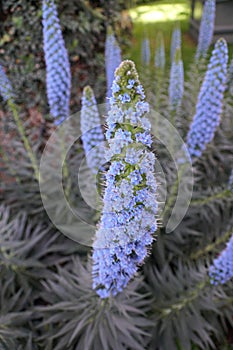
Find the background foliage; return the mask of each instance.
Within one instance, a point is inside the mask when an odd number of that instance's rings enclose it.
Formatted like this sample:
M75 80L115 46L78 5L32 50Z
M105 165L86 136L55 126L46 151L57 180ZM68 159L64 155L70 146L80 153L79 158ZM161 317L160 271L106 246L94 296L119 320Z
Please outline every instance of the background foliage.
M166 216L161 221L157 239L151 250L151 255L140 269L136 277L120 295L105 301L101 300L93 290L91 285L90 248L76 244L58 232L48 218L43 208L37 181L33 177L33 169L10 112L1 117L1 176L0 199L3 204L0 208L0 348L8 350L51 350L68 349L113 350L124 349L183 350L232 349L231 335L233 324L233 291L232 280L224 285L214 286L209 284L208 269L214 259L221 252L233 231L233 193L226 187L232 167L233 100L230 91L226 91L221 124L213 141L194 167L194 189L192 201L183 221L170 235L165 232ZM40 2L22 2L6 0L2 6L4 36L1 40L3 55L13 84L17 89L19 102L23 102L32 108L31 99L47 114L44 83L44 66L41 43ZM59 9L72 65L74 94L88 83L96 88L103 85L104 78L98 75L103 71L103 44L105 36L105 18L113 19L116 8L105 1L88 3L76 1L59 3ZM158 111L160 115L174 123L184 139L194 113L198 94L207 64L208 59L198 66L191 64L186 72L185 91L181 107L172 115L170 109L168 95L169 77L164 75L162 81L153 71L153 76L145 71L141 78L146 88L146 94L152 107ZM25 111L20 112L29 141L38 160L53 126L52 122L43 123L39 116L35 117L32 112L29 119ZM168 216L176 199L177 170L165 146L155 137L154 150L163 170L170 195L165 208ZM81 144L76 144L66 158L70 173L71 202L76 204L78 211L84 205L79 192L75 190L77 186L77 170L84 155ZM79 94L74 99L73 109L79 102ZM154 131L159 120L151 119ZM158 172L158 182L163 180ZM94 56L94 50L100 53Z
M112 25L120 34L122 31L122 24L120 20L120 11L123 7L122 1L92 1L76 0L74 1L57 1L59 14L64 38L69 54L72 70L72 112L77 111L77 106L80 107L80 98L81 92L84 86L89 84L93 87L96 94L97 99L103 99L105 95L104 61L103 56L106 31L107 25ZM1 57L0 63L7 68L12 83L18 95L19 102L28 107L32 107L37 106L44 115L48 113L46 99L45 76L45 67L43 49L41 15L41 1L11 0L7 0L0 3L0 35Z

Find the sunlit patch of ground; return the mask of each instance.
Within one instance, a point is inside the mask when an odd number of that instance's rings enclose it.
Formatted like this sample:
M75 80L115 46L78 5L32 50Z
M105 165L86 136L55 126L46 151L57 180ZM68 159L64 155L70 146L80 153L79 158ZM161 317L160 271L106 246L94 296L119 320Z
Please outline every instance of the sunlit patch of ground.
M141 45L143 38L148 37L150 41L151 55L151 67L153 67L155 46L157 33L160 31L164 34L167 68L168 70L171 64L170 59L170 47L172 31L176 23L179 22L182 30L182 53L185 69L186 72L194 57L196 48L196 44L190 36L189 33L189 21L191 10L191 1L185 0L170 1L164 0L155 1L148 4L132 8L129 12L134 24L133 29L133 40L131 48L125 54L124 58L129 58L134 60L139 69L141 65ZM197 7L195 15L197 17L201 17L201 8ZM229 53L231 59L233 52L233 45L229 45Z
M182 30L182 39L183 43L182 48L182 53L186 69L191 62L195 52L195 44L188 34L190 11L191 11L190 2L186 0L173 1L161 0L145 5L136 7L130 10L130 14L134 23L133 32L133 41L132 46L126 54L127 58L133 59L135 61L136 65L140 67L141 63L141 45L143 38L147 37L150 39L151 57L151 65L153 67L156 36L159 31L163 32L164 36L166 53L167 69L170 67L170 47L172 31L176 23L179 22Z
M190 12L189 6L189 2L187 1L181 3L179 2L175 3L171 2L167 3L163 1L153 5L140 6L132 10L131 11L131 16L133 20L145 23L162 22L172 21L177 20L185 20Z

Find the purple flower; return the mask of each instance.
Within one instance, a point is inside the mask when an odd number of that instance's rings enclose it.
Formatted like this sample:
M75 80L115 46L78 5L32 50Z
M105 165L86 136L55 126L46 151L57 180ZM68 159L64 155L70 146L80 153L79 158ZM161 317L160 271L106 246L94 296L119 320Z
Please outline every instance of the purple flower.
M214 137L215 132L220 122L220 118L222 110L224 92L226 87L228 54L227 44L224 39L219 39L216 43L209 63L205 77L200 90L196 107L196 111L187 136L187 145L191 157L200 157L205 149L208 143L211 142Z
M154 62L155 68L159 69L163 71L164 70L166 61L165 52L164 40L163 36L161 32L158 33L156 40L156 46Z
M153 236L157 228L156 217L158 207L156 197L157 188L154 173L155 156L150 150L151 143L150 124L146 117L148 107L142 96L144 92L139 82L133 61L123 61L115 73L115 81L121 89L113 94L113 102L107 118L107 126L111 131L107 137L109 148L106 152L107 158L110 162L110 167L106 175L106 188L103 200L103 210L93 246L93 287L102 299L118 293L124 288L137 271L138 265L142 264L147 254L147 249L153 240ZM126 104L118 98L127 92L130 97L130 102ZM116 120L116 111L121 110L120 119ZM135 114L137 118L137 126L135 129Z
M103 133L99 114L95 97L93 91L90 86L84 88L82 99L81 102L82 104L80 116L80 120L82 136L82 140L87 162L88 166L92 171L95 174L101 166L103 162L103 148L100 144L104 141L104 137Z
M116 85L111 85L113 84L114 76L115 69L118 67L121 62L121 51L119 46L115 38L114 34L109 31L108 31L105 44L105 66L106 70L107 88L107 97L110 98L112 94L112 93L116 92L117 87L117 83L114 84ZM113 91L110 90L113 89Z
M6 101L10 99L13 99L14 97L13 89L11 83L6 74L2 66L0 64L0 94L2 97L4 101Z
M169 99L171 107L175 110L181 105L184 89L184 73L183 62L181 58L181 53L179 48L177 48L172 64L170 74L169 95Z
M233 235L232 235L226 247L216 259L214 259L213 263L209 270L210 282L215 285L219 284L223 284L230 280L233 276Z
M130 100L130 95L127 93L122 94L124 95L118 95L118 99L123 103L130 102L131 98Z
M181 33L180 26L178 25L176 25L174 29L173 28L171 43L171 62L173 62L175 57L176 51L178 49L182 50L181 49Z
M212 41L213 34L214 30L215 15L216 5L216 1L214 0L206 0L205 4L204 5L202 17L199 32L198 45L196 55L196 59L198 60L201 56L205 56L207 52Z
M149 65L150 61L150 43L148 38L144 38L146 39L143 39L142 43L141 54L142 64Z
M60 27L56 6L53 0L43 0L42 10L43 24L44 54L45 52L46 71L47 93L50 109L50 113L55 119L55 123L58 125L69 116L69 107L71 83L71 79L70 66L67 52Z
M128 89L132 89L135 83L135 80L133 79L129 79L128 81L128 85L126 86Z

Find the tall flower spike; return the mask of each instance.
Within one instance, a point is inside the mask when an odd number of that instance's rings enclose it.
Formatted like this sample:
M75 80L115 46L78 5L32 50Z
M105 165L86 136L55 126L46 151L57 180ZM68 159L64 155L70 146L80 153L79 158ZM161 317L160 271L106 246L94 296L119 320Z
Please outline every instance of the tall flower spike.
M233 233L226 247L216 259L214 259L213 263L209 270L210 282L215 285L219 284L223 284L230 280L233 276Z
M171 42L171 62L175 61L174 60L175 54L176 54L176 50L179 49L181 50L181 32L179 24L178 26L177 24L173 30Z
M93 246L93 287L102 299L116 294L122 290L136 273L138 265L142 264L148 252L148 248L153 240L153 236L157 228L156 219L157 210L156 191L156 183L154 172L155 155L150 151L152 140L150 133L150 121L145 117L149 109L148 103L144 102L145 95L133 62L126 60L121 63L115 74L115 79L112 86L113 96L111 100L111 107L107 119L108 130L105 134L110 148L106 152L106 159L111 163L106 175L106 188L103 200L103 207L101 219L96 233L96 237Z
M196 54L196 59L197 61L200 57L204 57L206 54L212 41L212 39L214 31L215 20L216 2L215 0L206 0L203 10L201 22L199 32L198 44Z
M150 61L150 43L148 38L144 38L142 42L141 53L142 64L149 65Z
M66 119L69 115L69 105L70 99L71 79L70 66L67 52L60 27L56 6L53 0L43 0L42 10L43 22L43 30L44 48L46 68L47 95L50 108L50 113L54 118L57 125Z
M211 142L214 137L215 132L220 122L220 118L222 110L224 93L226 87L227 73L228 51L227 44L224 39L219 39L216 43L209 63L205 77L200 90L196 107L196 111L187 136L187 141L189 152L191 157L200 157L205 149L208 143Z
M177 48L176 51L172 64L170 73L169 94L169 98L170 104L173 110L175 110L181 105L184 89L184 74L183 61L182 61L180 48Z
M14 97L13 89L11 83L6 74L2 66L0 64L0 94L2 97L4 101L6 101L10 99L13 99Z
M103 133L99 114L95 97L93 91L90 86L84 88L82 99L81 101L82 105L81 109L80 118L82 136L82 140L88 166L94 174L96 174L102 163L103 158L102 147L100 149L100 143L104 141L104 137Z
M155 57L154 64L156 69L158 69L162 71L164 71L166 61L165 54L165 50L163 34L160 31L157 36L156 44Z
M111 94L111 89L114 78L114 74L115 70L120 64L122 60L121 57L121 51L119 46L116 40L114 35L110 29L108 29L105 45L105 66L106 70L107 86L107 97L110 98L112 93Z

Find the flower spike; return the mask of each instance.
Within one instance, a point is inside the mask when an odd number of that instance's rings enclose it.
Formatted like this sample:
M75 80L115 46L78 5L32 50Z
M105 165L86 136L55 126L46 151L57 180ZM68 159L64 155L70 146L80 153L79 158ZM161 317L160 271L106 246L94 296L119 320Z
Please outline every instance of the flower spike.
M14 96L13 89L11 83L4 70L2 66L0 64L0 94L5 102L6 101L10 99L12 99L13 101Z
M137 271L138 267L144 260L148 253L148 248L151 244L157 227L156 219L157 209L156 191L157 187L154 172L155 155L150 151L152 140L150 132L151 125L145 114L149 111L149 105L144 101L145 97L143 88L139 81L134 62L126 60L122 62L116 71L112 89L113 93L110 101L111 107L107 119L107 128L106 136L109 146L106 152L106 159L111 163L106 175L106 188L103 200L103 210L93 246L93 287L102 299L118 293L124 288Z
M173 110L176 110L181 104L184 91L184 74L183 61L182 61L180 48L177 48L176 51L172 64L170 74L169 95L170 104Z
M111 96L111 88L114 78L114 73L116 68L118 67L122 60L121 57L121 51L119 46L116 40L114 35L110 29L108 29L105 46L105 65L106 69L107 89L107 97L110 98Z
M69 116L69 107L71 83L71 79L70 66L67 52L60 27L56 6L53 0L43 0L42 12L43 20L43 27L44 49L46 65L46 71L47 93L50 109L50 113L54 118L56 124L59 124Z
M104 137L102 129L101 124L100 118L96 101L93 91L89 85L84 88L82 99L81 101L82 105L81 109L80 118L83 145L86 156L87 164L94 174L96 174L102 163L103 157L102 152L102 148L98 147L99 144L104 141Z
M230 280L233 276L233 233L226 247L216 259L215 258L212 266L211 266L209 270L210 282L215 285L219 284L223 284Z
M198 98L198 101L196 107L196 111L188 133L187 141L189 152L191 157L200 157L207 146L207 144L211 142L214 137L215 132L220 122L221 111L222 112L224 92L226 87L227 75L228 50L226 41L223 39L219 39L216 43L208 67Z
M214 30L215 15L216 7L216 1L214 0L206 0L205 5L204 3L203 13L200 26L197 50L195 57L197 61L200 57L205 57L209 48L210 44L211 44Z

